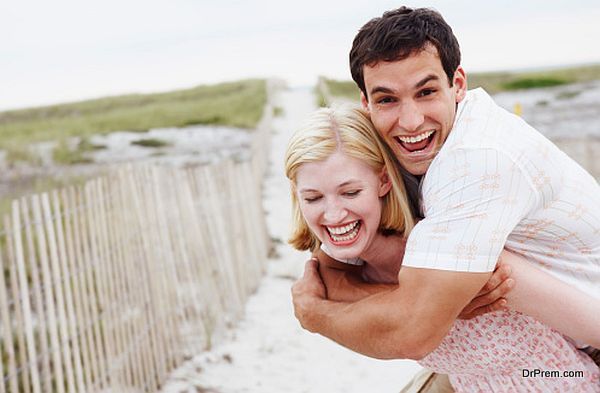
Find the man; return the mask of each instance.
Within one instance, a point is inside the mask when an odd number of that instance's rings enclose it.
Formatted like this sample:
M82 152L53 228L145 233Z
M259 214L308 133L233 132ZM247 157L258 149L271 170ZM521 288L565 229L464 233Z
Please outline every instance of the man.
M352 304L326 300L316 264L309 261L304 277L295 284L293 290L295 313L303 327L326 336L351 349L371 357L420 359L435 349L446 335L461 311L488 280L503 247L520 253L548 272L600 300L600 188L593 178L552 144L518 118L503 112L484 91L467 92L467 77L461 66L458 42L441 16L435 11L402 7L370 21L357 33L350 55L351 74L361 90L361 100L378 131L392 149L402 166L421 181L421 206L424 217L409 236L397 289L374 294ZM540 308L533 304L529 314L535 317Z

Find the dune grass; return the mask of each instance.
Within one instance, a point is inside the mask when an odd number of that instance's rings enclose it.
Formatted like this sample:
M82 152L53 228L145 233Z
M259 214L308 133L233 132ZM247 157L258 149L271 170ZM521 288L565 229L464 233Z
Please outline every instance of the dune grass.
M545 87L596 80L600 80L600 64L596 65L569 67L549 70L520 72L499 72L477 73L468 73L468 80L469 88L484 87L488 92L493 93L510 90L524 89ZM345 81L323 78L332 96L350 99L358 102L360 97L358 88L353 81Z
M481 87L485 88L488 92L493 93L510 90L524 89L546 87L596 80L600 80L600 64L586 66L570 67L548 70L520 72L504 72L474 73L468 74L468 83L470 88Z
M199 86L194 88L163 93L125 95L36 108L0 112L0 148L18 151L24 146L33 142L63 140L73 136L88 137L94 134L104 134L120 130L141 131L162 127L180 127L198 124L226 125L245 128L254 128L260 119L267 97L265 80L244 80L235 82Z
M349 83L345 81L341 81L330 79L325 79L331 95L339 97L345 97L354 101L360 101L360 92L356 84L352 81Z
M76 146L70 146L69 142L65 139L60 139L52 151L52 158L55 163L66 165L82 164L94 162L85 154L89 152L105 149L105 145L94 144L88 139L90 138L83 136L80 139Z

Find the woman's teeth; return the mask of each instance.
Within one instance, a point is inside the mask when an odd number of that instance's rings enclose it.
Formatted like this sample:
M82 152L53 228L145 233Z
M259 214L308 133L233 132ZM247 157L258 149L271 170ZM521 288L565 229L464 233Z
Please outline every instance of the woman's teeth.
M332 239L337 242L351 240L357 236L360 226L360 221L358 220L354 222L344 226L336 227L326 227Z

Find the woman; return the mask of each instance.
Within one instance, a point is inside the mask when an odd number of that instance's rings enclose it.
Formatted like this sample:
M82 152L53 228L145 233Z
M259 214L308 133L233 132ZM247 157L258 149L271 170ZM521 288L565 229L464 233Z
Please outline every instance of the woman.
M346 264L329 261L328 265L335 269L320 269L330 298L334 300L355 300L386 287L362 285L356 276L368 282L391 283L396 281L404 249L404 240L414 224L403 185L392 156L378 137L366 115L359 109L340 108L336 110L322 109L316 112L307 126L295 134L289 144L286 156L286 174L291 181L295 226L290 242L296 248L315 252L321 249L337 260L345 260ZM462 391L522 391L536 389L543 391L600 391L599 371L592 360L556 331L530 317L516 311L524 311L575 339L600 346L598 301L507 253L501 257L512 267L517 286L507 297L511 309L483 315L467 321L458 320L440 346L420 361L425 367L448 374L455 389ZM523 377L522 370L533 368L548 370L584 370L585 378L544 379ZM543 288L535 284L541 280L547 285ZM350 285L340 285L340 281L347 281ZM543 292L550 286L553 292Z

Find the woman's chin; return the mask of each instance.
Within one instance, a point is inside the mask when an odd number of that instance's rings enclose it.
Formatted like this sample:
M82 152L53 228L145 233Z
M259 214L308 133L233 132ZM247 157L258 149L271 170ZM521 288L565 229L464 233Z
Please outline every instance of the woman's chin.
M361 226L358 233L352 239L339 239L337 242L331 235L327 236L325 244L329 255L333 258L339 260L355 259L360 257L365 247L365 242L368 242L368 236L365 237L366 233Z
M337 260L343 260L359 258L361 254L359 247L354 246L341 246L333 244L330 242L326 243L328 253L331 257Z

